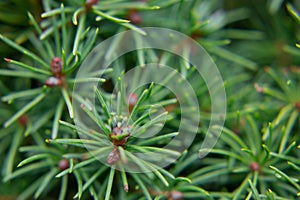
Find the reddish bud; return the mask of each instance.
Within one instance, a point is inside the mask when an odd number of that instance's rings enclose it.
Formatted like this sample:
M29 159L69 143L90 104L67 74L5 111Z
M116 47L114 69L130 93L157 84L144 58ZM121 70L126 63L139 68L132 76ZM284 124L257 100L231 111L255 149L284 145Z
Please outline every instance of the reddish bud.
M137 95L134 93L130 93L127 98L128 107L129 111L130 114L132 110L136 103L138 99Z
M107 163L111 165L116 163L120 158L120 153L117 147L115 147L109 154L107 157Z
M97 4L99 1L100 0L86 0L85 7L86 5L86 11L88 12L91 8L92 6Z
M260 171L260 167L258 163L256 162L251 162L249 165L249 167L252 172L256 172Z
M91 6L96 4L100 1L98 0L86 0L86 5L90 5Z
M7 62L11 62L11 59L5 58L3 59Z
M112 134L115 135L119 135L123 133L123 130L119 127L115 127L114 129L113 127L113 131Z
M58 164L58 168L63 171L64 170L68 168L69 168L69 161L66 159L62 159L64 160L60 160Z
M125 192L128 192L129 191L129 187L127 183L125 186L124 184L124 188Z
M131 23L136 24L141 24L142 22L142 18L140 14L137 10L132 9L132 10L129 11L128 15L128 19L129 19Z
M294 105L297 110L300 111L300 101L297 102L296 101Z
M137 101L138 98L136 94L134 93L130 93L127 98L127 103L130 105L135 105Z
M183 198L183 194L181 192L177 191L171 191L168 197L169 200L182 200Z
M60 77L61 75L63 64L62 59L60 57L56 57L52 59L51 64L51 68L52 72L56 77Z
M18 119L19 124L24 127L26 127L27 123L28 123L29 119L27 115L21 115Z
M114 127L111 134L110 133L110 138L112 142L115 146L120 146L124 147L126 143L130 136L130 132L131 128L130 126L123 127L117 126L118 127Z
M254 85L255 90L259 93L263 93L264 91L265 90L256 83Z

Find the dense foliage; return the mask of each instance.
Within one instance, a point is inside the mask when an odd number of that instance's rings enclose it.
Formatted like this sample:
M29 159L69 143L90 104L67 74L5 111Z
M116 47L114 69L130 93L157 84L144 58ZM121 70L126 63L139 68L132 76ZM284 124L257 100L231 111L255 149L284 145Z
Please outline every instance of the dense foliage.
M2 0L0 4L0 49L2 61L0 61L0 124L0 156L1 168L0 199L154 199L178 200L183 199L294 199L300 198L300 67L300 5L298 1L269 0L236 1L231 0L59 0ZM170 53L145 49L126 55L101 72L103 76L94 79L100 86L95 88L96 109L91 109L88 101L80 100L83 114L92 121L97 128L78 127L74 123L74 98L81 99L72 93L77 72L84 60L96 45L115 34L130 29L142 35L146 34L140 27L163 27L179 31L194 39L209 53L221 73L227 97L227 110L224 127L215 125L214 130L223 131L214 147L209 153L204 149L199 150L207 131L212 116L210 94L204 80L194 73L196 69L186 61L173 59ZM147 84L126 96L124 74L134 66L141 66L154 61L174 68L185 78L189 80L198 100L201 119L196 136L190 147L181 154L171 149L163 149L164 145L179 134L177 130L183 114L177 102L180 98L158 84ZM165 156L181 156L174 163L164 168L158 168L155 163L166 157L149 162L136 157L134 153L156 151ZM136 173L124 169L129 161L148 173ZM148 130L159 130L158 133L146 139L138 138ZM177 77L171 73L163 80L167 82ZM141 78L144 74L136 74L135 79ZM194 130L195 126L191 121L190 128ZM196 117L191 109L190 117ZM104 51L115 51L113 47ZM202 153L208 154L200 159ZM88 79L80 82L92 81Z

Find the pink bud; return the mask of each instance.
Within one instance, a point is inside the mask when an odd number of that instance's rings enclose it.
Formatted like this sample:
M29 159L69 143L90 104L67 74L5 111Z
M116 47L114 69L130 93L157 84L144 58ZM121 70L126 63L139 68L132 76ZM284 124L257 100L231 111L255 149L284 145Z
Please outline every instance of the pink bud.
M129 186L127 184L123 186L125 187L124 188L125 192L128 192L129 190Z
M249 167L252 172L259 171L260 171L260 167L258 163L256 162L251 162L249 165Z
M60 160L58 164L58 168L61 170L65 170L65 169L69 168L69 161L66 159L62 159L64 160Z
M131 23L136 24L141 24L142 22L142 18L139 12L138 11L133 9L134 10L130 10L128 16L129 19Z
M120 158L120 154L118 148L114 148L109 154L107 157L107 163L111 165L116 163Z
M63 63L61 58L60 57L56 57L52 59L51 64L51 68L52 72L56 77L60 77L61 75Z
M27 123L28 123L29 119L27 115L21 115L18 119L19 124L24 127L26 127Z
M50 87L60 86L62 83L61 79L60 79L56 77L51 76L51 77L48 78L45 82L46 85Z

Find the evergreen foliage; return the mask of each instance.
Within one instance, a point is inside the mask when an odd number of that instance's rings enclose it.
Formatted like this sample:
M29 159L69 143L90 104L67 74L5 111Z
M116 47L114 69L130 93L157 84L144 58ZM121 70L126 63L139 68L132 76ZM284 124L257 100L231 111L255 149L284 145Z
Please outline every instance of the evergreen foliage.
M230 0L79 0L46 0L42 1L24 0L0 1L0 52L3 59L0 63L0 125L0 156L1 168L0 199L129 199L166 199L170 200L193 199L300 199L300 59L300 5L298 1L269 0L238 1ZM209 91L203 79L195 74L195 68L183 60L171 60L168 53L146 49L127 55L112 63L112 67L102 71L103 78L76 80L80 82L98 82L100 87L94 87L96 108L92 110L90 102L79 98L83 114L96 124L96 129L75 126L73 100L80 97L72 96L76 74L87 56L98 43L124 30L132 30L142 35L146 34L141 28L150 26L169 28L182 32L197 41L212 57L221 72L227 97L227 110L224 127L216 126L212 129L223 132L213 149L203 159L198 157L207 150L199 148L207 132L212 114L210 108ZM165 88L155 83L146 85L127 95L123 80L125 72L133 66L142 66L156 59L159 54L161 64L171 66L190 82L198 98L201 120L199 127L194 127L192 122L190 128L198 128L197 134L191 146L184 153L162 147L178 134L181 112L177 97ZM136 157L134 152L157 152L163 157L147 161ZM178 158L174 163L164 168L158 167L155 163L173 156ZM128 161L148 173L136 173L124 169ZM146 130L161 130L148 139L133 137L145 134ZM166 83L176 75L171 74L165 78ZM135 79L141 78L143 74L136 74Z

